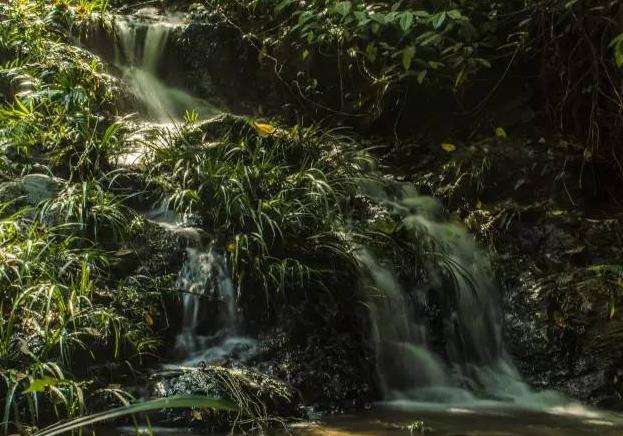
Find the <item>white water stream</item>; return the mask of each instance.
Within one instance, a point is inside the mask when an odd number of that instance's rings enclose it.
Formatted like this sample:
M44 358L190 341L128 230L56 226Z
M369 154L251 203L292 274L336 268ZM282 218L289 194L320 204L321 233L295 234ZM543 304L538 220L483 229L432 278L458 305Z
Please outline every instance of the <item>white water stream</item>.
M404 185L391 197L380 187L366 187L387 209L402 218L400 225L409 230L414 239L425 240L433 251L444 259L445 272L431 263L426 267L433 289L403 286L390 265L385 264L368 250L362 250L358 258L369 272L370 284L367 296L372 324L371 338L376 350L377 370L385 398L384 406L403 411L482 413L516 410L526 412L544 412L555 415L580 417L588 421L623 424L619 416L594 410L553 391L535 391L526 384L504 350L502 339L502 309L499 290L495 284L487 255L479 249L473 237L460 225L445 221L440 217L441 205L432 198L419 196L413 188ZM425 312L431 292L438 294L437 300L447 303L435 309L440 311L443 346L441 350L431 345L432 330Z
M181 294L183 308L181 330L177 336L172 354L181 360L177 363L169 366L195 366L200 362L210 362L235 355L239 357L254 353L255 341L250 338L238 336L239 319L237 301L237 291L232 282L225 257L212 243L204 244L199 230L165 208L152 211L149 217L169 231L186 240L188 244L184 262L175 284ZM143 127L135 137L136 149L120 157L120 163L130 166L138 164L146 151L141 145L145 140L144 135L158 130L165 135L174 132L178 123L186 112L196 112L201 118L220 113L216 108L204 100L195 97L183 90L166 84L161 78L160 70L171 66L177 60L167 58L167 45L174 34L185 25L180 17L160 15L156 8L144 8L131 17L120 16L115 19L116 46L115 63L127 85L139 104L138 113ZM204 319L209 314L215 314L213 319Z
M204 117L217 114L218 110L206 101L193 96L181 89L168 85L161 80L159 72L162 67L174 67L177 59L167 58L166 47L172 35L183 27L184 23L179 17L161 16L155 8L145 8L133 17L118 16L115 20L115 31L117 39L115 63L122 73L122 78L126 82L141 106L140 114L145 119L153 122L166 123L181 119L187 111L193 111Z
M252 355L256 348L256 341L251 338L239 335L241 324L238 306L238 290L232 282L226 257L213 242L204 243L205 237L200 229L195 227L191 217L181 217L163 206L148 213L147 217L173 234L185 240L187 245L184 262L179 272L175 285L181 294L182 304L181 328L175 339L174 348L171 353L178 361L164 366L168 368L195 367L201 362L208 363L231 357L243 359Z

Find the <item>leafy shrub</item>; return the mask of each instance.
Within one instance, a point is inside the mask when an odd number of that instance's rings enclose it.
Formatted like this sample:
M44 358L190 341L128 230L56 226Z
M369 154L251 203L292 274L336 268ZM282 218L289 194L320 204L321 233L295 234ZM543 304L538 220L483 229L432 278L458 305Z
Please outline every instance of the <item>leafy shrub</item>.
M111 281L108 270L112 256L102 248L115 249L125 230L129 212L109 187L117 174L110 172L112 158L125 145L120 123L111 122L116 82L104 73L102 62L87 52L69 44L70 33L89 21L105 5L101 2L59 1L53 2L14 0L0 5L0 178L3 184L0 194L0 407L2 432L87 413L95 397L127 399L126 394L87 373L87 368L96 363L140 365L144 356L154 352L158 344L145 311L160 303L151 291L137 292L132 285ZM37 204L42 198L25 203L19 198L11 198L7 186L14 187L43 174L61 187L44 193L47 201ZM119 369L117 375L122 377L126 370Z
M124 298L122 289L113 295L102 278L102 270L109 262L107 254L93 247L84 247L84 241L68 236L62 227L42 227L40 223L19 215L1 217L0 226L0 255L2 262L0 268L0 310L2 317L0 328L0 373L4 383L0 388L0 402L5 413L3 420L6 426L18 423L23 419L32 424L53 417L73 416L86 410L84 387L90 384L88 380L74 381L73 374L84 377L82 362L94 361L98 358L136 360L140 354L153 350L155 345L149 326L143 321L138 323L134 314L120 310L117 301Z
M424 87L451 90L460 95L469 78L490 65L491 56L497 56L498 37L497 16L504 9L495 2L451 1L431 2L354 0L350 1L318 0L304 2L286 0L227 2L219 0L207 0L208 9L239 29L249 38L255 37L264 60L276 63L293 94L318 107L339 113L380 116L384 112L396 110L396 98L405 96Z
M623 75L617 65L623 63L621 52L621 19L623 8L620 1L610 0L568 1L556 0L536 0L531 4L530 15L526 22L530 24L533 37L528 43L535 52L539 76L537 84L539 99L537 103L543 114L557 128L566 133L573 133L586 144L585 159L586 163L602 161L617 167L623 173L621 162L623 154L620 139L623 129Z
M235 281L240 284L246 302L258 300L258 290L264 290L265 298L258 301L253 312L261 316L260 306L270 310L265 315L271 317L283 303L304 301L308 290L333 293L330 283L351 282L354 261L344 229L343 211L357 190L357 180L365 176L371 164L369 156L343 138L314 129L295 128L291 131L281 130L267 124L253 124L242 119L233 119L234 128L222 138L214 138L201 132L213 130L215 123L228 123L224 121L209 121L205 125L189 126L154 148L148 165L151 184L162 192L164 202L181 211L199 213L207 230L220 238L231 259Z

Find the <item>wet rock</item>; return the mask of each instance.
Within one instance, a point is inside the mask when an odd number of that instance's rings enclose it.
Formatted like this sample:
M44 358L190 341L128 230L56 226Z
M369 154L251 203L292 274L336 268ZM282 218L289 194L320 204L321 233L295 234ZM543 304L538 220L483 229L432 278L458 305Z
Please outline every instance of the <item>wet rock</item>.
M232 110L239 113L254 113L258 106L271 107L280 107L283 102L284 90L279 86L283 85L276 79L274 62L262 62L258 47L262 44L258 41L254 41L252 36L242 34L240 30L223 20L219 13L196 6L192 11L192 19L178 39L178 47L179 57L185 61L180 69L187 85L195 94L212 101L219 100Z
M62 179L43 174L29 174L17 181L5 183L0 189L0 199L3 201L18 201L30 205L36 205L42 202L52 199L61 188L64 182Z
M242 422L267 428L276 417L299 417L301 408L300 400L290 386L274 378L245 367L228 367L213 365L202 365L202 368L181 368L177 370L165 371L153 375L149 383L150 395L156 397L168 397L178 395L202 395L225 400L237 409L233 412L224 412L204 410L181 411L177 410L165 411L161 418L164 423L187 426L217 425L220 421L227 429L232 422Z
M117 251L117 263L114 272L121 277L129 275L143 275L151 277L165 276L171 274L177 274L183 263L186 248L194 243L195 238L199 238L198 233L188 230L188 232L161 224L148 219L136 218L130 227L132 233L129 242Z
M321 335L317 332L309 333L305 343L300 343L291 335L282 330L277 330L263 337L260 341L256 358L252 362L262 371L274 377L285 380L302 395L307 405L312 405L319 410L334 412L342 412L363 407L367 403L378 397L374 379L375 369L371 359L362 348L361 339L348 334L331 334Z

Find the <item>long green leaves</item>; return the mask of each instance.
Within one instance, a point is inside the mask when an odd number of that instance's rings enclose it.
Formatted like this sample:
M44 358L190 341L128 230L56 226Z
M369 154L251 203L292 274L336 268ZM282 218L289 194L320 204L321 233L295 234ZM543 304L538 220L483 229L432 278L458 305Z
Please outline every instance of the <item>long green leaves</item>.
M176 396L172 397L159 399L135 403L107 411L86 416L54 425L35 433L34 436L52 436L62 434L85 427L93 425L125 416L156 411L163 409L190 408L206 408L232 411L236 410L233 404L224 400L208 398L201 396Z

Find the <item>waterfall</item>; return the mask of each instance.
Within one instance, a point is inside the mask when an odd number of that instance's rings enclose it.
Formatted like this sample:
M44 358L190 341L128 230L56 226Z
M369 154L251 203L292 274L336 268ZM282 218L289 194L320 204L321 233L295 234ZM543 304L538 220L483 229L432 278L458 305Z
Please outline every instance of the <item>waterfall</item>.
M526 385L504 350L502 342L502 311L500 293L494 282L487 255L479 249L473 237L460 225L444 221L441 217L442 207L436 200L418 195L414 189L401 184L393 195L389 195L385 189L378 186L370 186L363 188L394 216L400 216L400 226L412 239L427 247L439 262L424 261L428 286L411 285L400 280L394 270L370 250L362 249L359 253L359 261L368 274L369 282L366 294L372 326L371 339L376 353L377 371L384 397L390 404L431 408L434 403L446 408L448 404L496 406L502 404L541 410L557 408L571 403L561 395L551 391L535 392ZM432 336L442 334L442 345L433 346ZM432 328L429 314L432 310L439 321ZM438 304L433 308L429 307L431 297L435 297Z
M182 358L181 366L194 366L201 362L210 362L225 358L235 357L241 360L252 355L255 351L256 342L254 339L239 335L240 321L237 300L237 291L231 279L225 256L212 242L207 249L187 248L186 259L179 273L176 284L182 295L183 313L181 331L176 337L174 354ZM210 324L209 333L200 332L201 324L206 322ZM214 315L206 318L205 313Z
M227 269L224 256L216 251L212 245L207 250L203 251L196 248L187 248L186 260L177 278L176 286L183 294L183 312L181 332L177 337L175 347L178 352L188 355L203 351L204 343L203 338L196 333L200 322L201 300L208 298L219 305L219 309L217 313L216 328L217 334L228 335L235 331L238 322L236 293Z
M555 392L533 392L523 381L505 352L502 342L502 313L499 291L495 285L488 259L463 227L440 219L440 205L434 200L419 195L411 188L403 186L390 196L385 188L368 186L369 193L393 215L400 217L400 227L415 240L423 241L435 259L423 263L429 287L416 285L401 279L391 262L387 262L371 249L361 249L358 259L370 278L366 294L371 320L371 339L375 349L378 378L386 400L397 405L415 405L448 404L498 406L502 403L536 409L565 407L570 403ZM193 366L202 361L208 362L231 357L243 360L255 352L256 341L240 335L241 321L237 304L237 290L231 278L225 254L214 242L204 245L197 229L170 222L160 222L170 230L185 235L190 243L175 285L182 294L182 316L180 333L175 337L174 354L182 360L173 366ZM218 111L208 103L166 83L160 73L175 64L167 49L175 34L184 25L182 21L161 16L154 10L149 10L138 17L119 17L115 20L116 46L115 63L139 104L139 114L143 120L170 125L187 111L197 111L200 116L215 115ZM430 320L432 311L437 322L433 328ZM437 297L436 306L430 302L431 297Z
M165 58L167 45L176 31L180 30L184 24L181 20L171 17L164 17L159 15L157 10L148 8L141 11L138 17L119 16L115 20L116 47L115 63L121 72L122 77L141 106L139 112L145 119L156 122L165 123L180 119L186 111L194 111L203 116L215 115L219 112L211 105L205 101L191 95L184 90L167 85L160 77L160 70L165 64L170 67L175 64L176 60Z
M181 295L182 313L180 329L175 339L172 356L177 361L164 367L175 368L182 366L195 366L200 362L211 362L226 358L234 358L242 360L253 355L256 349L256 340L241 335L242 322L238 307L238 290L232 280L224 250L219 247L215 241L207 243L202 242L208 237L196 226L196 217L186 215L182 216L168 209L164 205L147 213L146 217L187 242L184 262L176 278L175 286Z

